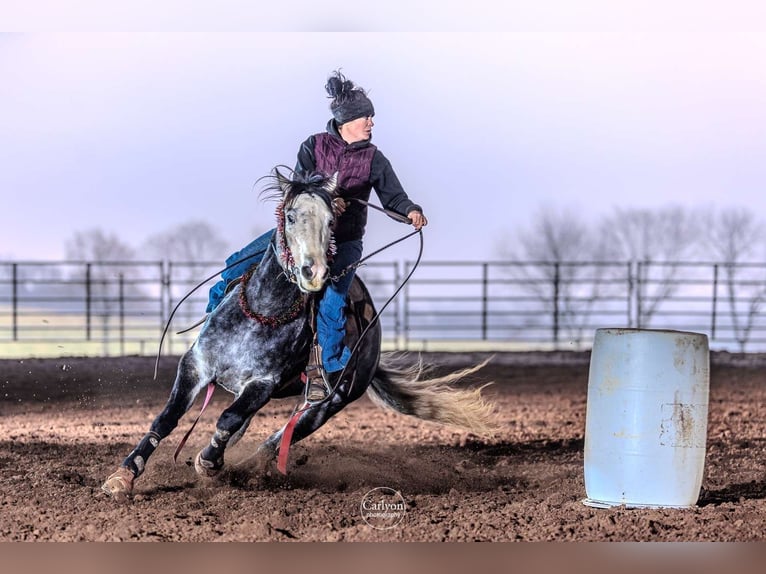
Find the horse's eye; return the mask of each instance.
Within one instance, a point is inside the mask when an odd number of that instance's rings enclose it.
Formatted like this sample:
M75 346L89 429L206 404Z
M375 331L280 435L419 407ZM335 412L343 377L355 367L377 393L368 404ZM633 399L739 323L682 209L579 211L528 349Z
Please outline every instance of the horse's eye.
M294 224L296 220L294 214L292 213L287 213L286 215L286 219L289 224Z

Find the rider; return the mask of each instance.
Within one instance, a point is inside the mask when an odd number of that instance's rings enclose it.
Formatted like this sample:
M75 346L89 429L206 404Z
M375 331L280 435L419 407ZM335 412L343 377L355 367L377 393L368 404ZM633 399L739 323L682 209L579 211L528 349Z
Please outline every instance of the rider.
M428 224L421 207L410 200L401 185L389 161L371 141L374 111L373 105L365 91L337 71L328 78L325 88L331 100L330 107L333 117L328 121L325 132L311 135L300 145L295 171L299 176L315 170L328 177L338 171L338 193L341 199L334 202L337 218L334 233L337 251L330 265L330 280L320 300L317 315L317 339L320 346L324 386L311 385L309 400L324 399L327 384L334 388L338 377L350 358L350 350L344 345L346 297L354 275L353 268L339 278L340 272L359 261L362 257L363 241L367 218L367 206L352 199L368 200L373 187L384 208L406 216L417 230ZM227 284L243 274L259 257L254 257L224 272L221 281L211 288L207 312L212 311L224 296ZM228 258L227 265L245 257L265 250L269 243L273 229Z

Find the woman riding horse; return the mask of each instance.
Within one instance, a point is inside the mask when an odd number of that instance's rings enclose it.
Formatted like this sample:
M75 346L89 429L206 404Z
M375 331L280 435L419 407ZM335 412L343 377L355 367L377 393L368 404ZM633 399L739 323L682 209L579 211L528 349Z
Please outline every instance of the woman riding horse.
M145 435L101 488L108 494L119 499L132 493L135 479L144 472L149 457L178 424L203 389L208 388L208 398L215 385L232 393L236 398L221 414L210 442L195 458L195 471L209 478L223 470L225 450L242 436L256 412L272 398L302 395L301 373L306 366L313 337L310 317L313 307L313 294L320 294L326 285L328 260L333 250L332 231L336 219L332 207L337 177L308 176L289 181L276 169L275 177L281 198L277 213L277 226L260 264L250 269L210 314L191 348L181 357L173 387L164 409L158 414ZM356 277L350 291L354 303L348 310L347 340L354 350L349 365L350 376L342 378L325 401L310 403L295 414L293 427L286 425L266 439L256 450L257 466L262 469L271 461L287 452L288 446L310 435L340 410L366 392L374 402L404 414L464 428L480 434L496 429L492 420L493 407L484 401L480 389L458 389L452 384L480 367L421 381L419 366L402 366L399 358L380 355L381 331L370 295Z

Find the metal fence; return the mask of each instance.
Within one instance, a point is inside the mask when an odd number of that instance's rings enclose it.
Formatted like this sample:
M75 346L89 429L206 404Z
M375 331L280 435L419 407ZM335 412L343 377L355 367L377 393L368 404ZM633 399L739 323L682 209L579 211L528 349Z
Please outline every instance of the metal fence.
M385 307L382 318L385 346L392 349L588 349L597 328L622 327L688 330L708 334L712 348L746 353L766 350L766 320L762 311L766 296L766 264L727 264L711 262L433 262L422 262L400 294ZM191 344L196 333L176 334L203 316L209 288L220 263L136 262L0 262L0 356L102 355L155 354L168 319L175 311L162 352L177 355ZM413 267L411 262L368 263L359 270L379 307L383 306Z

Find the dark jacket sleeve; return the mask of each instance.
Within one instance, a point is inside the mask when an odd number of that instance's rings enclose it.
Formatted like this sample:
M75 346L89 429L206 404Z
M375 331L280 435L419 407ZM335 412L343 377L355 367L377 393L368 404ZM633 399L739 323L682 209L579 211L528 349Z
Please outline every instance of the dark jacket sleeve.
M414 210L422 212L422 208L410 200L399 181L389 160L377 149L372 159L370 179L383 207L390 210L406 216L409 212Z
M306 173L314 171L316 167L316 163L314 151L315 141L315 136L311 135L302 143L298 151L295 172L300 175L305 175Z

